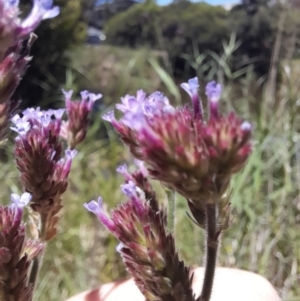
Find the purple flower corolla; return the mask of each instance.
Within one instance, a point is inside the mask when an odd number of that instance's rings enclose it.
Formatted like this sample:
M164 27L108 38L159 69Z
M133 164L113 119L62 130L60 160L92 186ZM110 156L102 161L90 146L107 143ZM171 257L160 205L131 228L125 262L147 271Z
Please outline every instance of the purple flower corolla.
M219 101L221 97L222 91L222 86L216 82L214 81L210 81L206 86L205 92L209 102L210 107L210 111L211 117L216 118L218 118L219 117L218 106Z
M138 90L136 96L126 95L126 96L121 98L121 104L116 104L116 108L124 113L129 112L135 112L139 109L146 98L146 93L142 90Z
M198 94L199 86L199 81L197 77L194 78L190 79L189 79L187 83L182 83L181 86L189 95L191 97L192 97L196 94Z
M252 128L252 126L248 121L244 121L241 125L241 129L244 131L249 131L250 132Z
M14 127L10 127L12 130L16 132L20 135L24 135L25 134L29 131L31 127L30 123L26 120L22 118L17 114L18 115L12 116L14 117L10 120L14 123L15 126Z
M157 91L149 95L149 97L144 101L143 106L143 110L144 114L150 117L155 115L156 114L160 114L166 112L174 112L175 108L171 105L170 104L169 99L162 93Z
M60 168L57 168L57 175L59 178L66 179L70 173L73 160L77 154L78 152L78 151L73 149L73 150L68 149L66 150L65 151L65 158L60 159L60 160L58 163L58 164Z
M81 101L82 107L84 103L84 105L86 105L88 111L92 111L91 110L96 100L98 100L102 98L102 94L98 94L90 93L90 92L85 90L80 93L81 95L82 100ZM66 102L66 106L68 109L67 103L67 99Z
M93 200L88 203L85 203L83 206L89 211L96 215L96 216L105 227L110 231L114 231L115 229L115 223L109 218L107 216L104 212L103 207L103 200L100 196L97 201Z
M62 91L65 97L65 101L67 102L71 101L71 99L73 94L73 90L67 91L66 92L63 88Z
M63 114L64 116L65 110L64 108L60 108L62 109L52 110L54 109L49 109L48 112L50 116L54 116L56 120L57 119L62 119Z
M198 94L199 86L199 81L197 77L191 79L189 79L187 83L182 83L181 86L188 94L192 100L194 111L195 116L200 116L200 118L203 118L203 113L202 104Z
M139 197L138 191L139 189L132 181L128 181L130 182L121 185L121 189L123 193L131 199L132 203L133 203L140 214L143 214L145 208L140 198Z
M31 199L32 199L32 195L30 193L26 192L19 196L19 195L15 193L11 194L11 199L12 203L18 207L22 208L23 207L27 206Z
M122 184L121 187L122 192L129 197L135 197L137 195L136 192L136 185L132 182L131 181L125 184Z
M126 112L122 118L120 120L124 125L133 130L138 131L147 126L147 123L145 114L141 111L137 112Z
M20 34L23 36L28 34L34 30L36 29L36 28L42 20L53 18L59 15L60 11L59 7L52 7L53 3L53 0L34 0L33 3L33 7L30 14L28 16L21 24L21 28L23 29ZM13 5L16 6L16 3Z
M126 164L121 164L123 165L118 166L116 170L117 172L122 174L123 175L129 174L128 173L128 168Z

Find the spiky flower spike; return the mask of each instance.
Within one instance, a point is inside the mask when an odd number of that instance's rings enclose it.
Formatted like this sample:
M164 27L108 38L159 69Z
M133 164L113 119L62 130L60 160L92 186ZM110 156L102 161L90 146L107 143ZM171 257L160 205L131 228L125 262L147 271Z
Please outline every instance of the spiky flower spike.
M242 169L251 151L251 145L250 140L251 128L250 124L241 120L233 113L223 117L218 111L218 103L221 93L221 86L213 82L207 85L206 93L208 97L210 117L207 121L203 119L203 110L198 94L198 79L194 78L182 86L191 97L193 104L193 110L186 107L175 108L170 105L168 99L162 94L157 92L147 97L140 90L136 97L126 96L116 108L124 113L120 120L116 120L112 112L104 116L104 119L110 121L119 134L124 143L129 147L133 155L146 163L151 176L161 181L168 187L180 193L199 207L205 206L206 201L211 199L211 193L221 195L228 187L231 175Z
M32 292L33 286L28 283L28 274L30 266L32 260L42 252L44 245L36 241L28 240L25 239L25 227L22 222L23 208L29 201L31 197L29 193L25 193L20 197L14 193L12 197L13 204L7 207L0 206L0 300L19 301L28 301L32 299Z
M66 110L68 117L68 121L63 121L60 135L67 141L70 148L73 149L85 139L87 133L89 122L89 116L94 104L96 100L100 99L103 96L100 94L97 95L86 91L81 92L82 101L72 101L71 98L74 91L65 92L64 90L63 92L65 96Z
M137 285L148 301L160 300L165 301L191 301L195 300L191 287L192 281L189 268L184 267L184 262L180 261L175 249L174 238L166 232L166 217L164 211L154 211L146 200L141 199L136 187L132 182L122 185L122 190L129 198L127 202L121 205L112 212L111 218L107 217L103 211L101 197L97 201L92 201L84 206L95 214L102 223L120 242L118 249L128 270L135 280Z

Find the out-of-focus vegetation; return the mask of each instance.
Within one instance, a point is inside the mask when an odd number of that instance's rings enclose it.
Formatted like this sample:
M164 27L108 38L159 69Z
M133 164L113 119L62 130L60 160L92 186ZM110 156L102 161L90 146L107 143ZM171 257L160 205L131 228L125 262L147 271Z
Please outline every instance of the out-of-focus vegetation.
M62 215L60 233L48 246L44 265L40 275L41 280L35 300L63 300L78 292L127 275L115 248L117 243L99 223L81 205L102 195L108 210L124 200L119 188L122 178L114 171L119 164L133 161L108 124L103 124L100 117L116 103L122 95L141 89L151 92L158 89L166 92L172 103L185 102L184 94L177 87L188 75L197 75L203 80L218 79L225 87L222 102L224 110L235 110L254 125L255 149L245 170L234 179L232 201L234 220L230 229L223 234L219 265L240 268L256 272L268 278L279 291L284 301L297 301L300 295L300 143L299 94L300 63L297 59L299 55L299 20L296 9L266 6L266 1L255 1L256 7L247 7L244 3L228 12L220 7L213 7L202 3L194 4L184 1L165 7L159 7L152 1L136 5L112 18L105 27L109 45L75 47L83 38L79 1L57 1L63 8L60 18L45 22L38 31L39 38L32 53L35 57L19 91L27 103L36 104L42 99L48 103L59 100L58 92L62 85L67 89L74 89L77 94L82 88L105 95L94 115L92 128L74 163L68 192L64 198L65 207ZM186 216L187 207L185 201L177 197L176 238L183 258L192 265L202 265L203 251L200 246L203 235ZM9 161L3 165L0 174L2 182L0 193L3 199L7 199L11 191L17 192L19 188L16 168L11 157ZM159 183L155 183L163 202L165 197ZM272 67L269 73L270 60L273 56ZM105 129L106 139L100 139ZM12 146L8 141L6 148L10 150Z
M257 3L256 9L249 11L245 5L237 5L230 12L219 6L212 6L205 3L192 3L188 1L180 1L165 7L160 7L153 1L146 1L146 3L136 5L110 19L105 28L108 42L117 45L127 45L131 47L148 46L167 51L176 73L182 76L184 72L184 62L181 58L181 54L194 55L195 51L202 53L213 51L219 54L222 52L222 41L227 40L232 32L236 32L237 39L242 43L235 55L234 68L239 69L251 62L259 74L267 74L272 51L272 46L275 38L279 12L281 9L281 5L268 6L264 3Z

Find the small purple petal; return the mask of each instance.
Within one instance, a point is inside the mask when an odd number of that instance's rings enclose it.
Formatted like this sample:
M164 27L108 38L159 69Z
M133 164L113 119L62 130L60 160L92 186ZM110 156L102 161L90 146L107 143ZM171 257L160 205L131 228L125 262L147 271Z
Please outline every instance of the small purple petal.
M30 130L31 126L29 122L20 118L21 119L15 120L14 119L15 127L10 127L13 131L17 132L19 135L23 135L27 133Z
M90 93L86 90L85 90L81 92L80 93L81 97L83 100L88 98Z
M98 94L90 93L89 96L89 98L91 102L95 102L97 100L101 99L103 95L102 94Z
M102 119L106 121L111 122L115 121L114 111L109 111L109 112L103 115L102 118Z
M140 105L137 101L135 97L129 95L125 95L127 96L121 98L121 103L116 104L116 109L117 109L122 112L125 113L129 111L130 112L135 112L138 108Z
M241 125L241 129L245 131L251 131L252 127L252 125L247 121L243 122Z
M117 172L123 174L123 175L127 173L128 173L128 169L126 164L125 164L118 166L116 170Z
M97 202L94 200L88 203L85 203L84 206L86 209L96 215L100 221L106 228L112 232L115 230L115 225L113 221L109 218L106 215L103 210L103 201L101 197L99 197Z
M32 198L32 195L30 193L26 192L19 196L19 195L14 193L12 194L11 195L11 199L12 203L18 207L24 207L29 203Z
M9 0L9 5L12 6L18 6L19 4L19 0Z
M136 185L132 182L131 181L129 182L121 185L121 189L124 194L130 197L136 196Z
M198 78L196 77L191 79L190 80L189 78L188 83L182 83L181 86L190 96L191 97L192 97L196 94L198 94L199 84Z
M66 157L70 159L73 159L78 153L78 151L74 149L74 150L67 149L65 152Z
M54 115L56 119L61 119L65 111L65 109L61 108L62 109L53 110L53 115Z
M138 90L137 92L136 99L139 103L143 103L141 102L145 101L146 97L147 94L142 90Z
M28 17L23 21L21 25L23 29L23 34L28 34L38 26L41 20L52 18L56 17L60 12L60 11L59 7L52 7L54 1L50 0L34 0L34 3L33 8L30 13Z
M71 100L73 94L73 90L68 91L62 90L62 92L64 95L67 101Z
M139 112L134 113L130 112L128 112L124 114L125 115L121 118L121 122L125 125L133 130L139 131L139 130L148 125L147 124L146 121L145 116L143 113Z
M206 94L210 102L218 102L220 99L222 91L222 86L214 81L210 81L206 86Z

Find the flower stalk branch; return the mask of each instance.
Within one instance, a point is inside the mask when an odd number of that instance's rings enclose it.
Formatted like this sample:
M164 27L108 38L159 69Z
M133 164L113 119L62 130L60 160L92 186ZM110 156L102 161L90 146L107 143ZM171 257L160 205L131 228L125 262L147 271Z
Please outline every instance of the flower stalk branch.
M218 246L218 242L219 232L217 232L217 208L215 203L206 205L206 259L204 279L203 283L202 290L199 301L209 301L211 296L214 278L217 259Z

